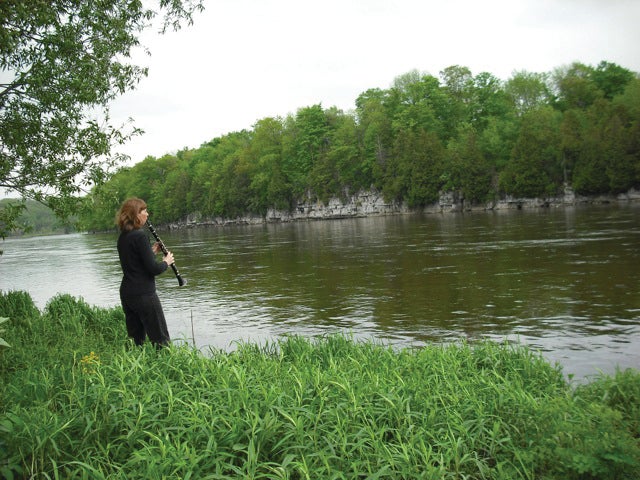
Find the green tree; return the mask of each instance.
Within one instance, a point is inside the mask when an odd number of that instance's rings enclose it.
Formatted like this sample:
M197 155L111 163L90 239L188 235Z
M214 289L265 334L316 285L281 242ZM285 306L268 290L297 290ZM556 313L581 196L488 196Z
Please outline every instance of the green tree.
M0 7L0 136L0 187L19 195L24 199L31 198L46 204L64 218L77 210L77 195L85 189L103 182L115 165L124 158L113 150L141 131L130 125L113 125L110 119L110 103L114 98L136 87L140 79L147 74L147 68L128 62L133 49L140 46L139 34L151 24L157 13L141 0L106 0L99 2L80 0L56 0L42 1L2 0ZM163 13L163 33L168 27L179 28L181 21L191 22L192 14L203 9L201 0L156 0L156 4ZM0 213L0 236L11 230L17 209L2 209Z
M370 179L370 183L381 189L381 172L390 156L393 135L392 130L392 118L386 103L387 93L379 89L370 89L360 95L356 100L356 113L358 129L358 136L362 153L361 169Z
M640 78L635 78L626 85L624 91L613 99L613 105L623 107L627 112L632 122L640 122Z
M437 200L441 184L444 149L441 142L435 133L420 129L416 131L409 129L400 131L396 137L393 153L393 160L387 163L384 176L383 193L385 198L399 201L406 200L408 207L418 207L427 205Z
M505 92L511 100L516 112L521 116L530 111L542 107L551 103L552 95L548 83L548 75L524 71L514 73L506 83L505 88Z
M594 150L598 152L600 157L597 161L598 167L604 167L599 175L606 175L606 184L602 186L602 191L597 193L622 193L637 185L635 158L637 158L637 151L634 152L633 125L625 108L617 106L606 100L600 100L590 108L589 113L592 128L588 136L598 140Z
M594 82L603 93L605 98L610 100L625 91L626 86L632 82L636 78L635 74L631 71L613 63L602 61L592 72L591 76Z
M614 194L623 193L627 191L635 185L635 167L632 156L629 152L629 140L627 132L618 114L614 112L607 123L604 133L604 149L606 158L608 159L606 171L609 182L609 191Z
M350 189L362 185L370 186L369 177L362 170L359 165L360 158L357 146L356 127L353 117L334 107L325 111L325 118L327 127L324 131L325 139L325 146L314 165L309 174L308 183L311 192L315 193L320 200L326 202L332 197L342 197Z
M462 124L455 138L451 140L447 146L444 178L447 182L442 188L447 191L457 191L465 203L474 204L488 200L492 192L493 169L491 165L485 158L480 147L477 133L470 124Z
M145 200L149 207L151 221L157 223L166 220L166 216L163 210L163 199L164 195L163 186L167 176L174 166L177 160L175 156L170 155L166 155L158 159L150 155L132 167L129 172L132 177L131 184L135 186L135 192L127 192L127 196L134 195Z
M133 182L135 179L134 175L130 173L130 168L121 168L105 182L94 187L89 195L84 198L84 204L81 213L79 227L86 231L107 231L115 228L115 213L123 201L129 196L138 195L135 189Z
M216 148L209 143L200 147L192 152L189 157L189 170L191 177L191 187L187 197L189 206L189 213L208 215L211 211L208 200L211 187L211 172L215 167L213 166L216 161Z
M482 132L488 125L490 119L503 117L509 114L512 109L509 99L503 87L502 83L499 79L487 72L482 72L474 77L473 82L473 96L470 105L470 121L478 133Z
M502 116L492 116L487 119L487 124L480 134L479 145L484 157L492 166L496 172L502 171L509 162L511 155L519 133L520 123L520 118L510 112Z
M555 70L553 77L557 93L558 106L563 110L574 108L583 109L587 108L599 99L604 97L604 92L600 89L598 84L594 79L594 68L580 63L576 62L567 67L562 67Z
M585 133L582 140L582 147L576 160L573 178L573 185L576 192L583 194L622 193L638 185L640 177L638 175L638 160L639 156L637 134L637 128L638 122L634 120L632 110L621 102L611 102L605 99L600 99L585 111L586 122Z
M608 191L608 179L606 173L607 164L602 151L602 145L595 136L586 136L584 144L584 149L581 156L575 165L572 177L572 184L576 193L587 195L604 193Z
M327 155L334 158L339 178L339 183L344 190L354 192L362 189L366 189L370 188L373 182L372 171L363 159L362 147L359 129L354 116L350 114L346 114L341 111L336 111L333 123L334 127L332 143Z
M560 128L561 114L550 107L544 107L530 112L523 116L518 138L515 144L510 162L500 176L500 187L502 191L510 195L529 198L544 197L557 194L560 190L563 180L561 164L561 147Z
M625 86L623 93L614 97L612 103L617 111L624 110L626 118L625 128L627 133L627 145L628 161L633 165L634 177L633 186L637 188L640 187L640 78L635 78Z
M442 89L446 96L446 116L444 116L445 134L440 137L447 140L455 132L456 132L461 124L470 121L472 117L472 107L474 92L474 80L470 68L456 65L445 68L439 73L443 83Z
M158 206L162 213L162 217L159 218L160 221L170 221L184 219L191 212L188 200L188 196L191 189L191 176L188 169L188 163L178 155L176 162L167 169L167 172L159 190L160 195L153 201L158 202Z
M321 156L325 153L329 143L329 126L322 105L316 105L299 109L295 117L289 116L285 125L285 137L283 147L283 170L291 184L294 196L298 198L302 196L308 188L308 176Z
M440 137L446 136L449 132L448 127L454 120L450 100L441 87L438 79L430 75L421 75L416 71L412 71L396 78L390 92L388 104L392 113L394 134L402 130L411 129L415 131L423 129L436 133Z
M283 162L282 158L284 125L280 118L264 118L255 124L250 147L250 153L256 168L251 180L250 190L251 194L251 201L250 206L251 210L257 213L265 214L269 208L282 209L289 209L291 201L291 186L287 181L283 169Z
M225 136L223 141L218 144L217 152L218 158L216 166L210 170L210 183L209 202L212 214L230 218L241 216L249 212L251 180L253 173L253 166L249 149L251 134L247 131L242 131Z
M568 183L571 177L574 165L581 155L584 141L584 134L586 121L583 112L577 109L571 109L564 113L560 127L563 177L565 183Z

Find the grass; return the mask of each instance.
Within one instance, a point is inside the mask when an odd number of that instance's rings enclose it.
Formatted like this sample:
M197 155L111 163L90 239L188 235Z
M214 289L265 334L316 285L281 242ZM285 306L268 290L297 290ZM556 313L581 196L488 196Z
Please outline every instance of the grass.
M398 350L371 342L358 342L340 335L311 339L293 336L262 346L241 343L234 352L211 351L205 354L184 345L156 351L152 346L134 347L127 341L122 310L93 308L82 301L65 295L53 298L41 313L23 291L0 294L0 316L10 318L4 336L12 347L0 349L0 476L7 478L45 478L130 479L141 478L220 479L224 478L283 479L628 479L640 477L640 373L633 369L602 377L575 388L565 382L562 371L526 348L490 343L444 345Z

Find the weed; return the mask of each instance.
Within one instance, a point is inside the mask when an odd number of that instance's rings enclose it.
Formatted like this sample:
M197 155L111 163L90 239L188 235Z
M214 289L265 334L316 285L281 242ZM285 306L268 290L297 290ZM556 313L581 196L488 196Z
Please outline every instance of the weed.
M491 343L435 345L417 349L395 349L371 342L358 342L341 335L312 339L290 336L263 346L242 343L234 352L215 351L208 355L186 346L127 348L122 312L92 308L80 300L64 296L53 299L43 313L29 318L29 327L11 329L11 347L0 354L0 434L0 475L9 478L247 478L280 479L327 478L523 479L636 478L640 473L637 427L640 381L638 372L623 372L574 389L564 379L560 369L523 347Z

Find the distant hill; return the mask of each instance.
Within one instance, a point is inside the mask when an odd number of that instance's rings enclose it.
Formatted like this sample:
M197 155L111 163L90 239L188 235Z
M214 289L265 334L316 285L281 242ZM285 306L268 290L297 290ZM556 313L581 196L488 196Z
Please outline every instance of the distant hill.
M61 222L49 208L37 202L30 200L26 201L27 208L18 219L19 228L11 232L8 236L37 235L45 235L69 233L77 231L72 224L65 224ZM0 209L3 209L9 203L15 203L17 199L2 199L0 202Z

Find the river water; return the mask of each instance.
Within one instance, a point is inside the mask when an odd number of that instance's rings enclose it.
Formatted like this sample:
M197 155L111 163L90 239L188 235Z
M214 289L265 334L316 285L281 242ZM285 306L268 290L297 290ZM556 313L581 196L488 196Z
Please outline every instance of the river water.
M339 332L398 346L483 339L524 343L538 350L552 362L560 362L565 373L579 379L625 367L640 368L640 204L623 204L617 205L463 214L409 215L248 226L206 227L159 233L176 258L177 266L189 285L180 288L170 269L158 279L158 288L173 339L196 344L200 349L234 349L238 341L265 342L287 334L313 336ZM113 234L79 234L6 240L0 244L0 291L27 290L41 310L56 293L69 293L97 306L118 306L118 288L121 276Z

